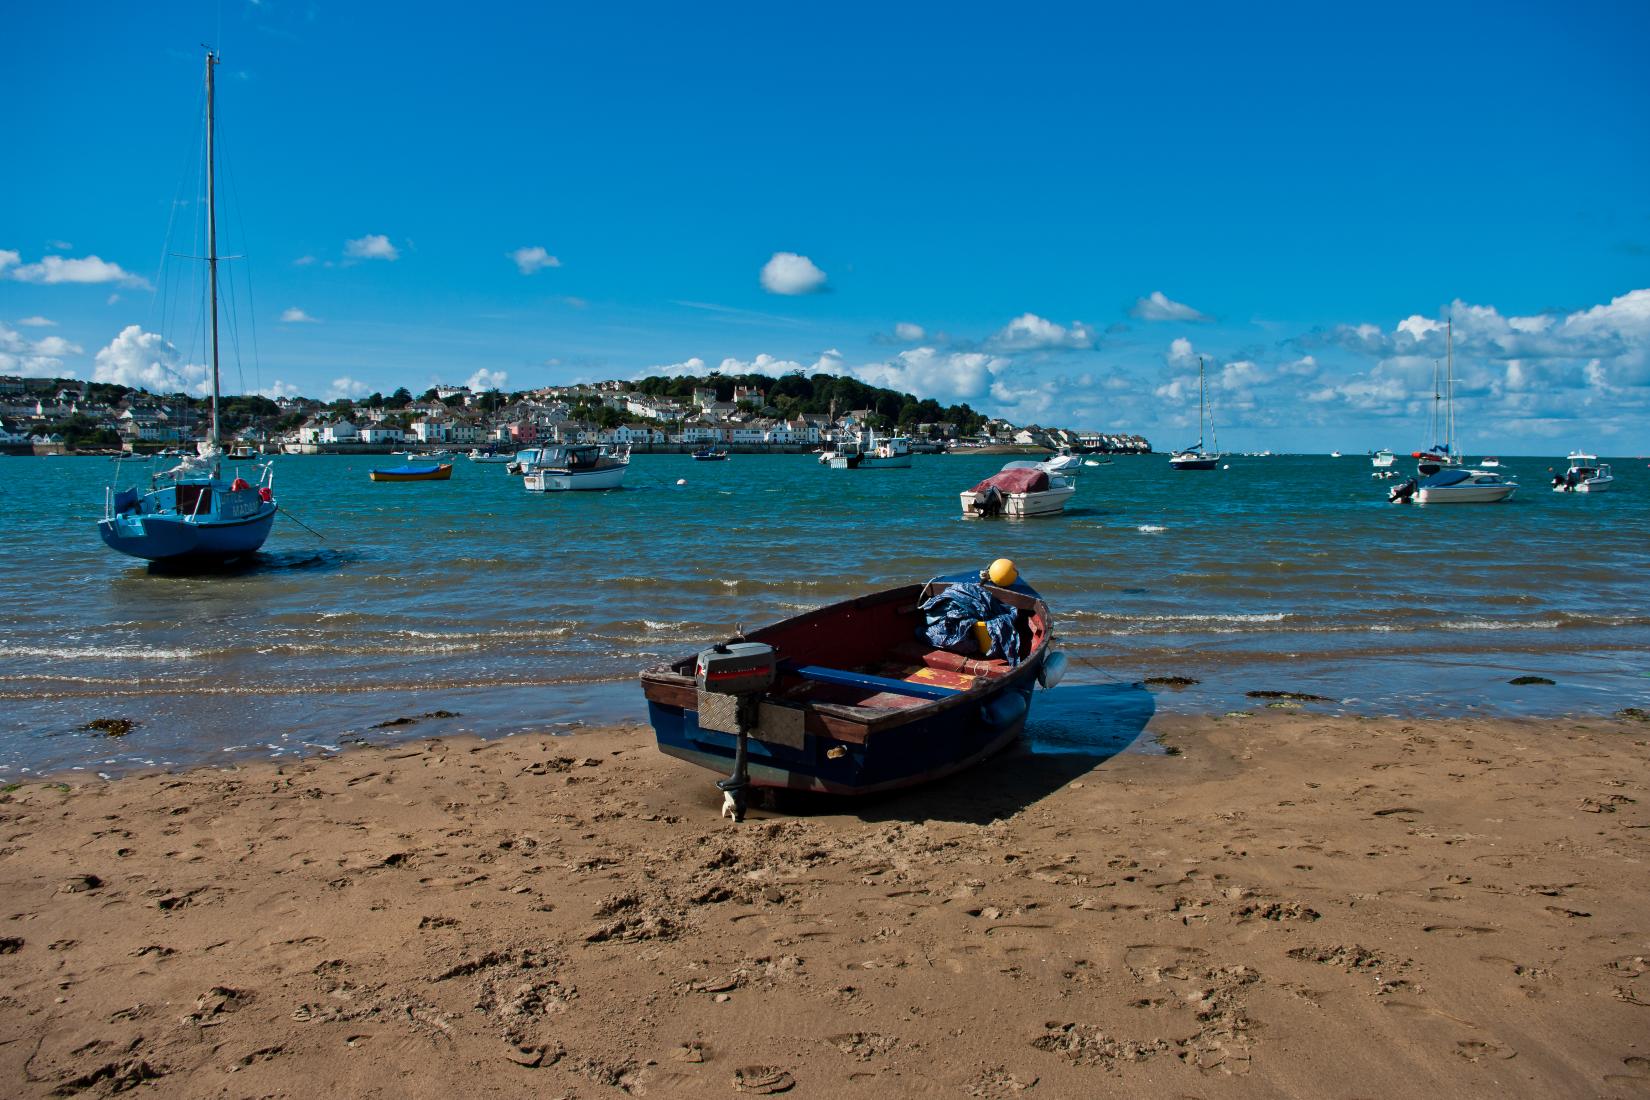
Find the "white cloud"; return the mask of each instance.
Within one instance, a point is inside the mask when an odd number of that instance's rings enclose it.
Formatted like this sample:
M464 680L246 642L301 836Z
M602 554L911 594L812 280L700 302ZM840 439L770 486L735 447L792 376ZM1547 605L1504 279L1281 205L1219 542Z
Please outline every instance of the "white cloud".
M371 387L367 384L346 376L334 379L331 383L327 392L328 400L351 399L367 396L371 391Z
M800 295L820 292L826 289L827 275L807 257L791 252L776 252L763 267L760 274L761 286L770 293L782 295Z
M904 342L917 342L923 340L927 334L921 325L908 322L899 322L894 327L894 334L897 339Z
M1190 367L1198 358L1191 341L1185 338L1176 338L1171 342L1169 350L1166 355L1166 360L1170 366L1178 368Z
M293 266L307 266L312 265L317 262L315 256L306 254L297 258L293 262Z
M158 334L146 332L137 324L126 326L105 348L98 351L94 358L94 381L118 384L161 393L184 391L199 395L210 391L207 365L184 363L177 349Z
M485 368L480 368L472 375L466 384L471 391L479 393L491 390L504 390L508 381L508 372L490 370Z
M77 259L48 254L36 263L20 264L20 253L13 251L0 251L0 274L19 282L48 285L67 284L97 284L116 283L121 285L145 288L149 286L147 280L125 271L117 264L103 260L95 255Z
M1138 299L1131 310L1131 315L1139 319L1149 321L1171 321L1194 322L1207 321L1208 317L1191 306L1171 300L1160 291L1154 291L1147 297Z
M301 390L295 385L276 379L272 384L259 391L262 396L275 400L301 396Z
M290 307L281 314L280 320L284 323L319 323L318 319L307 314L303 309L296 307Z
M57 327L57 322L39 315L18 319L17 324L30 327Z
M1094 346L1094 330L1081 321L1074 321L1069 328L1028 312L1015 318L991 337L988 342L992 347L1004 350L1088 349Z
M80 354L82 349L58 336L51 336L38 341L33 341L0 322L0 372L39 375L65 374L61 357L66 354Z
M347 241L345 247L345 257L356 260L379 260L394 261L399 258L399 252L386 236L381 234L375 234Z
M540 246L518 248L506 255L516 264L521 274L530 275L545 268L559 268L562 262L555 256L548 253L546 249Z
M960 401L977 401L989 395L993 380L1011 365L1011 359L982 352L941 352L931 347L920 347L905 351L886 361L854 367L848 373L865 382L949 403Z
M640 377L655 376L702 376L706 370L706 364L704 360L698 357L691 357L683 361L675 363L650 367L641 373Z

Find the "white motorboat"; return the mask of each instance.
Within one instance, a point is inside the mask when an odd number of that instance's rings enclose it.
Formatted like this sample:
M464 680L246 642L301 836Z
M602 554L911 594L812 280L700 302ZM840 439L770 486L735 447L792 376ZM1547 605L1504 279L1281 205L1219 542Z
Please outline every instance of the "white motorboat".
M541 448L538 457L524 477L524 488L534 492L615 489L621 487L630 460L629 447L610 448L604 445L587 444L583 445L563 445Z
M473 449L468 452L468 457L472 462L492 464L508 464L514 461L515 457L509 454L497 452L484 452L479 449Z
M1387 469L1393 466L1395 462L1395 455L1392 451L1384 449L1375 453L1372 457L1372 467L1378 470Z
M1068 476L1074 476L1079 473L1084 463L1081 457L1073 453L1069 446L1061 445L1056 454L1041 462L1042 467L1050 473ZM1092 465L1100 465L1097 461Z
M1342 453L1337 450L1335 450L1330 453L1329 457L1338 459L1342 457Z
M900 435L878 442L873 432L862 449L858 469L872 469L909 468L912 464L912 452L908 439Z
M1074 479L1068 475L1051 474L1042 463L1021 461L1007 464L1001 472L960 493L959 497L964 516L980 518L1002 516L1019 518L1060 513L1076 491Z
M1393 488L1388 498L1390 503L1444 504L1449 503L1491 503L1511 499L1517 491L1517 482L1504 478L1497 471L1460 467L1443 470L1423 478L1412 478Z
M1222 457L1218 449L1218 436L1215 431L1213 415L1208 406L1204 362L1200 355L1199 367L1200 402L1199 439L1195 445L1172 453L1170 459L1171 468L1177 470L1212 470L1217 468ZM1214 447L1213 452L1204 450L1202 431L1205 418L1207 419Z
M1614 481L1609 463L1600 464L1596 456L1574 451L1568 457L1569 467L1563 475L1554 476L1553 491L1592 493L1607 491Z
M1498 457L1492 456L1486 456L1479 462L1478 467L1486 469L1497 469L1501 467L1501 463Z

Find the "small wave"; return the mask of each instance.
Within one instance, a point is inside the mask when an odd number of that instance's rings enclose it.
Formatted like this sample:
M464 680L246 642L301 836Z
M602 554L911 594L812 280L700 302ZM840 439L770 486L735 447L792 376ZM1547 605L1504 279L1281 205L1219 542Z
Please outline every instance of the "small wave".
M1136 623L1216 622L1221 623L1259 623L1280 622L1290 617L1287 613L1278 612L1268 613L1202 613L1133 615L1105 612L1078 611L1069 612L1062 616L1076 619Z
M1468 620L1448 621L1437 624L1439 629L1459 631L1533 630L1557 629L1563 625L1559 620L1522 621L1470 619Z
M70 660L77 659L190 660L202 658L207 651L179 648L129 647L116 646L104 647L94 646L79 648L65 647L12 646L0 648L0 657L39 657Z
M1167 530L1166 526L1146 524L1137 526L1137 530L1142 533L1152 534L1161 533Z

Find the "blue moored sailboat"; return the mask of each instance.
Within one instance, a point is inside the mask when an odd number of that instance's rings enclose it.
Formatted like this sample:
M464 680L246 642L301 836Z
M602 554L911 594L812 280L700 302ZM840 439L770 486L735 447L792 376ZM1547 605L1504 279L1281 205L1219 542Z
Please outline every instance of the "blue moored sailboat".
M219 415L219 368L217 256L214 179L214 69L219 57L209 49L206 58L206 172L212 368L211 440L172 469L150 476L148 490L132 487L117 491L112 485L107 493L106 514L97 527L106 545L122 553L155 562L223 562L252 553L260 548L270 532L277 509L272 490L273 467L258 465L255 484L240 476L224 477Z

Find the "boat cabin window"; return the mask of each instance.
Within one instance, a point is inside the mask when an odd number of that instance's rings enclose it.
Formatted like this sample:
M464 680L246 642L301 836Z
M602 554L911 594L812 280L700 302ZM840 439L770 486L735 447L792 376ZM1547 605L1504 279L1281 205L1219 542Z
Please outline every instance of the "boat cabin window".
M176 510L183 515L205 515L210 513L212 488L208 485L198 484L180 484L176 486Z

